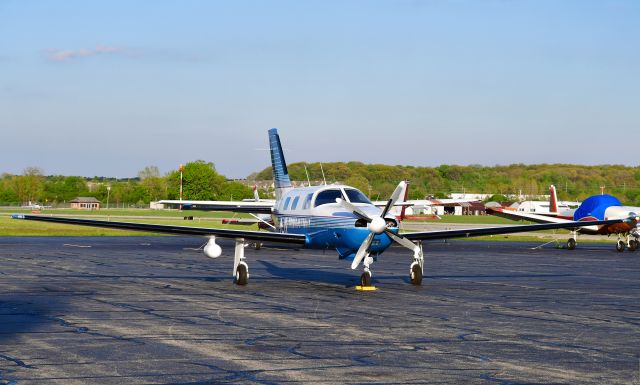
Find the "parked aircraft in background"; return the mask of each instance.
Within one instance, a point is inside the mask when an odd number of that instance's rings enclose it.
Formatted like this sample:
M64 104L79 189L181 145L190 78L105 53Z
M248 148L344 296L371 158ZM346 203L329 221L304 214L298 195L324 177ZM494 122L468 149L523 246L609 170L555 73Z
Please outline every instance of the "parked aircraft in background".
M37 203L32 203L30 200L27 205L24 205L20 207L22 208L34 210L40 210L50 208L53 206L47 205L41 205Z
M352 260L351 268L356 269L362 263L364 270L360 279L363 287L371 286L371 265L393 242L411 250L411 262L409 266L409 276L412 283L418 286L422 282L424 263L422 240L430 240L512 233L561 228L575 229L587 225L583 222L568 222L558 223L404 233L399 233L398 220L388 211L399 200L407 184L401 181L382 209L376 206L358 189L344 185L327 185L297 188L292 187L277 130L272 128L269 132L269 138L276 196L275 204L264 202L245 202L241 205L222 205L217 208L228 211L258 212L271 213L274 227L271 232L147 224L32 215L13 215L17 219L21 219L131 230L137 230L187 235L198 235L210 238L203 250L206 256L217 259L222 253L221 247L216 243L216 237L235 239L235 250L233 272L236 284L244 285L248 282L249 271L244 252L246 241L287 243L310 249L335 249L340 259ZM593 221L589 225L618 225L635 226L638 220L636 215L625 218Z
M576 221L594 221L633 217L640 213L640 207L623 206L617 198L607 194L591 196L583 201L577 209L559 207L555 186L550 187L549 213L530 213L511 210L499 207L487 207L487 213L515 220L525 220L538 223L566 223ZM571 236L567 241L567 248L573 250L577 246L577 234L606 235L617 234L616 250L622 252L626 248L634 252L640 244L639 240L640 236L636 224L628 222L614 224L586 226L572 230Z

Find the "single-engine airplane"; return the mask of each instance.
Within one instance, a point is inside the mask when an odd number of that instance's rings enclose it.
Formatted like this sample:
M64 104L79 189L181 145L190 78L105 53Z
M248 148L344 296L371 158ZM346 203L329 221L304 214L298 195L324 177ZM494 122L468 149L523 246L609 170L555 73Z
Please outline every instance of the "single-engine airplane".
M359 189L344 185L328 185L293 188L289 176L278 133L275 128L268 131L276 197L275 205L267 211L273 217L274 229L269 232L134 223L15 214L14 218L21 219L122 229L148 231L175 234L204 236L210 238L203 250L206 256L217 259L222 253L221 247L216 243L216 238L229 238L235 240L235 251L233 269L236 284L245 285L249 278L249 268L244 252L247 241L288 243L311 249L335 249L340 259L352 260L351 268L356 269L362 262L363 270L360 281L362 286L371 286L371 266L378 256L395 242L412 251L412 261L409 267L410 282L415 285L421 285L424 269L423 240L431 240L512 233L561 228L576 229L587 225L583 222L575 222L467 229L404 233L400 234L397 219L389 211L405 190L405 181L399 184L383 208L376 207ZM590 221L588 225L606 225L628 223L634 226L640 219L634 215L626 218ZM221 210L258 213L265 208L261 201L251 208L251 202L246 202L240 207L220 207Z
M568 223L576 221L593 221L635 217L640 211L640 207L623 206L616 197L606 194L591 196L584 200L577 209L559 209L555 186L550 185L550 213L530 213L508 210L498 207L487 207L487 213L514 220L525 220L538 223ZM617 235L616 250L622 253L627 247L629 251L635 251L640 245L640 235L637 228L637 223L625 221L624 222L605 225L594 225L571 229L571 235L566 244L568 249L572 250L576 248L578 234L603 235L609 236L613 234Z

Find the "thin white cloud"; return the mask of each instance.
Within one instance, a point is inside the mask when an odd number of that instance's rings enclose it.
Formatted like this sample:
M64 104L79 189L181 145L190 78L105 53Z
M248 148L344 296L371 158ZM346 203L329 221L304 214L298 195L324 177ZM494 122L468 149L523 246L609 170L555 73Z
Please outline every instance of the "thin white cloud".
M88 57L103 55L123 54L125 52L124 48L117 47L106 45L98 45L93 48L82 48L74 50L63 50L52 48L46 49L46 56L48 60L59 62Z

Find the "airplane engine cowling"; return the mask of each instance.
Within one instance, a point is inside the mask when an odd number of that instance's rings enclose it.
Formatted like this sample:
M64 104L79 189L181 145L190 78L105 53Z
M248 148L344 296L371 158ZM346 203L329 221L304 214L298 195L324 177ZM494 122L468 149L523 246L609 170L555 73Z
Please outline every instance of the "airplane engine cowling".
M215 238L211 238L206 245L203 250L205 255L210 258L217 258L222 254L222 250L220 246L215 243Z

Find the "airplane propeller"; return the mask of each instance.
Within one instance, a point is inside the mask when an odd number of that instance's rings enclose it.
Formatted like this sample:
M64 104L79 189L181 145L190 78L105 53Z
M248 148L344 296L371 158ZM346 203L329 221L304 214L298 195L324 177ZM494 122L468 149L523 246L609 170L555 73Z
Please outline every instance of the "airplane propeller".
M370 248L375 236L384 232L395 242L417 253L418 248L415 244L404 237L389 230L385 218L386 215L395 202L399 199L402 193L406 188L406 182L402 181L398 185L387 202L380 216L371 216L364 212L359 208L351 203L339 198L335 201L351 212L359 218L367 222L367 227L370 233L358 249L351 265L351 269L356 269L362 260L370 254Z

